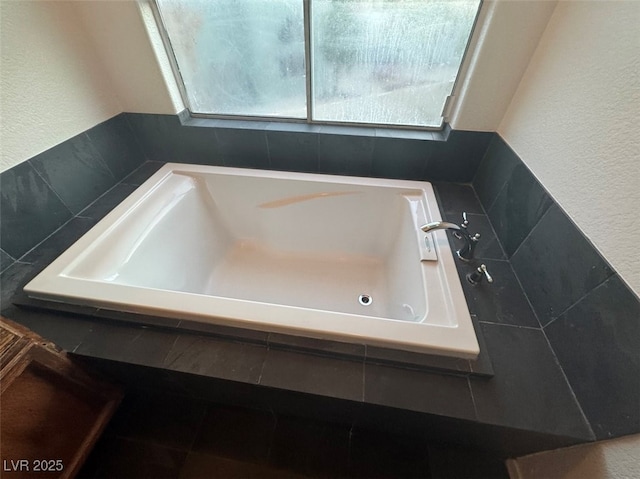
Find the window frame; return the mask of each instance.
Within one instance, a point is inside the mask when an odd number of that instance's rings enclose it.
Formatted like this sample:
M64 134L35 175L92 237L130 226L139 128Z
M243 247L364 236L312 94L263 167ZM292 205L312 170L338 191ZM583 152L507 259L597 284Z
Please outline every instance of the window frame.
M273 123L293 123L304 125L363 128L397 130L408 130L428 132L443 132L448 126L448 115L452 110L453 103L458 96L460 86L463 82L463 78L469 74L468 64L470 53L474 45L479 21L484 4L484 0L480 0L455 78L451 92L445 99L440 116L440 126L428 126L358 122L317 120L313 119L313 89L311 69L312 59L311 39L312 35L310 14L311 10L311 0L302 0L303 4L304 37L305 45L305 70L306 104L306 118L297 118L278 116L238 115L194 112L191 106L183 77L180 70L171 41L167 32L157 0L149 0L149 4L170 65L177 86L183 103L191 118L264 122Z

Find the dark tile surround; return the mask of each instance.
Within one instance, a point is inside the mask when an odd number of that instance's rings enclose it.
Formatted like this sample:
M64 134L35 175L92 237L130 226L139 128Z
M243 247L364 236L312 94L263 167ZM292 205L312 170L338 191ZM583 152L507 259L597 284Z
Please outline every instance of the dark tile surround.
M7 258L8 254L15 259L19 258L70 219L73 215L37 172L28 160L0 174L0 184L2 223L2 228L0 232L0 244L5 252L3 270L8 263Z
M153 389L137 388L130 391L108 428L78 475L78 479L92 479L117 477L154 478L280 478L329 477L352 478L433 478L464 477L468 479L506 479L508 475L503 462L496 457L468 449L452 448L440 441L423 442L404 434L381 433L375 430L359 429L326 420L304 420L270 407L241 408Z
M301 405L325 397L332 404L330 413L341 417L342 422L367 424L369 407L375 416L385 407L395 423L402 424L402 414L418 414L405 422L437 430L438 421L454 421L452 440L508 451L528 452L588 440L593 437L582 415L581 407L599 439L638 431L638 351L629 345L638 344L638 301L572 225L521 163L496 134L451 131L451 143L433 140L389 138L380 133L360 140L358 156L340 157L349 136L324 136L317 129L304 133L282 131L268 124L257 131L253 122L239 131L218 130L212 135L209 126L182 126L175 116L123 114L69 140L74 146L59 146L0 175L2 182L2 312L79 355L117 362L120 375L125 364L137 364L180 376L178 389L184 393L184 382L211 376L225 402L243 403L249 390L240 394L233 393L238 383L268 396L273 391L294 391L286 395L304 394ZM9 303L15 292L166 161L176 161L318 172L343 173L400 178L469 182L477 169L473 186L438 182L436 188L445 218L458 223L461 209L469 212L470 230L483 234L473 267L484 261L496 279L495 284L464 285L468 303L486 342L496 374L492 380L443 375L397 367L390 362L341 360L308 354L304 350L264 347L249 340L232 345L218 337L178 334L169 330L19 309ZM579 242L578 251L586 256L590 273L583 277L571 275L579 256L563 265L561 254L548 272L531 259L544 256L545 221L551 222L559 247L569 248L563 236ZM96 184L82 184L80 193L67 206L59 193L68 182L71 171L87 171ZM540 288L535 279L540 277L564 289ZM94 157L96 168L74 169L77 164ZM488 429L497 435L489 442L479 433ZM90 191L99 196L105 188L110 190L91 205ZM469 265L458 264L461 277L471 270ZM64 222L66 226L41 243ZM514 212L522 207L527 211L521 217ZM521 200L529 191L534 201ZM47 165L47 157L60 165ZM600 386L606 374L607 388ZM57 152L68 151L69 159ZM557 283L555 277L570 278Z
M148 159L157 161L195 163L236 167L245 167L362 176L376 176L407 179L470 182L492 137L492 133L451 130L445 142L442 135L429 132L390 132L389 130L263 122L233 122L226 120L183 119L170 115L128 114L127 117Z
M474 179L473 186L490 218L520 284L558 361L598 439L640 432L640 303L637 296L625 285L607 262L564 212L549 196L519 158L499 136L495 134Z

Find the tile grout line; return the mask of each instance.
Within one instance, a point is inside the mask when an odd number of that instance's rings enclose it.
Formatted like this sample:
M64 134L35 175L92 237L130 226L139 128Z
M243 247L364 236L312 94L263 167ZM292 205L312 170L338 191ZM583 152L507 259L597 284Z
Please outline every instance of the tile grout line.
M598 284L592 288L575 301L561 312L554 317L546 324L542 328L543 330L547 327L553 323L562 316L564 315L576 306L581 302L594 291L601 287L613 277L618 274L614 272L608 276Z
M0 247L0 250L6 254L12 261L13 262L17 261L17 259L15 258L10 254Z
M540 330L543 328L537 327L527 326L510 324L508 323L502 323L487 321L478 320L479 323L483 324L487 324L501 326L518 328L523 329L536 330Z
M467 383L469 390L472 402L475 418L476 421L479 421L479 416L478 411L473 392L473 389L471 384L471 380L470 376L467 376Z
M31 162L31 159L29 159L24 163L28 163L31 168L40 178L44 183L51 191L60 202L67 210L71 216L71 218L75 217L75 213L69 207L58 193L38 170ZM62 228L62 224L58 229Z
M484 216L488 222L495 239L496 239L498 245L503 256L502 261L510 261L510 259L506 252L490 218L488 212L485 208L476 191L475 186L471 182L471 186L474 196L481 208Z
M362 361L362 392L361 399L362 403L365 403L366 380L366 374L367 358L368 354L367 349L368 349L366 343L364 346L365 349Z
M269 170L273 169L272 163L273 164L271 156L270 146L267 132L265 127L265 130L263 130L265 145L266 146L267 160L269 166Z
M532 302L524 287L519 276L516 272L510 260L509 262L509 266L525 298L531 310L539 325L539 329L543 329L542 323L538 314L538 313L534 307Z
M488 142L484 153L477 165L476 170L470 182L471 185L473 185L478 175L479 170L482 163L487 157L492 144L496 138L497 136L499 139L499 135L497 132L493 132L493 136L489 142ZM474 194L475 192L475 187L474 189ZM480 202L480 203L482 207L482 203Z
M275 444L276 435L278 431L278 416L275 412L269 403L269 410L274 420L273 426L269 438L269 445L267 450L266 459L266 464L272 464L273 457L272 456Z
M531 228L527 234L522 240L511 256L512 259L519 251L524 244L529 238L542 221L549 213L554 205L558 206L554 201L545 211Z
M256 385L261 385L263 375L268 355L271 350L271 345L270 347L268 340L268 336L267 338L266 351L265 356L262 362L260 373Z
M509 182L511 178L513 171L513 170L503 184L499 189L495 197L492 201L490 205L485 210L487 213L487 217L489 217L489 212L495 205L498 199ZM484 209L484 204L483 207Z
M564 370L559 360L555 351L548 338L544 329L540 329L553 356L554 360L556 364L560 370L563 378L570 391L572 398L573 398L581 416L585 423L590 434L592 439L596 439L596 436L594 432L590 422L587 417Z
M94 141L89 134L89 130L86 130L81 134L84 135L92 148L98 156L98 161L105 167L107 172L111 175L114 180L118 183L119 181L117 177L112 170L108 163L104 158L102 154L96 146L94 146ZM104 123L108 122L110 120L106 120Z
M60 196L58 193L31 162L31 159L26 161L32 169L42 180L58 199L71 215L74 218L75 214L62 198Z
M130 120L129 115L132 113L126 112L122 112L129 131L143 156L144 160L146 160L141 163L143 164L149 161L153 161L149 157L146 150L144 146L138 137L134 128Z
M194 451L193 448L199 435L203 428L204 420L208 413L211 406L211 403L208 401L201 401L205 403L205 408L204 406L203 411L200 416L200 421L198 421L197 426L189 445L187 449L187 456L192 452L196 453L198 451ZM186 462L186 457L185 460Z

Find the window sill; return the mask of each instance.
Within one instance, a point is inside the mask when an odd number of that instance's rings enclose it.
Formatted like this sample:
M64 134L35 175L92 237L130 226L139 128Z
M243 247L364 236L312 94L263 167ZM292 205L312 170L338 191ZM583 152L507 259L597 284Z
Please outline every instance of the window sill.
M178 115L182 126L191 127L233 129L240 130L273 131L330 135L354 136L359 137L374 137L428 141L446 141L451 130L447 123L441 131L430 131L407 129L353 126L343 125L325 125L279 121L219 119L192 117L186 109Z

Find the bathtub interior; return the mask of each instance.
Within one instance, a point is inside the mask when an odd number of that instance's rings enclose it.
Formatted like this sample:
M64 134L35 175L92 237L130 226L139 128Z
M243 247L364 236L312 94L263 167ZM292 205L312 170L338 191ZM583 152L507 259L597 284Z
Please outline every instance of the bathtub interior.
M31 298L105 309L324 339L359 343L417 352L473 359L479 355L478 343L445 232L422 233L419 225L441 219L432 186L422 182L265 171L168 163L23 288ZM370 301L359 301L364 294Z
M218 175L193 175L175 172L167 177L117 224L96 241L63 271L64 276L138 287L175 291L407 321L424 321L427 315L427 298L410 200L421 197L422 191L302 181L292 183L283 179ZM362 294L371 298L365 305L359 300Z

